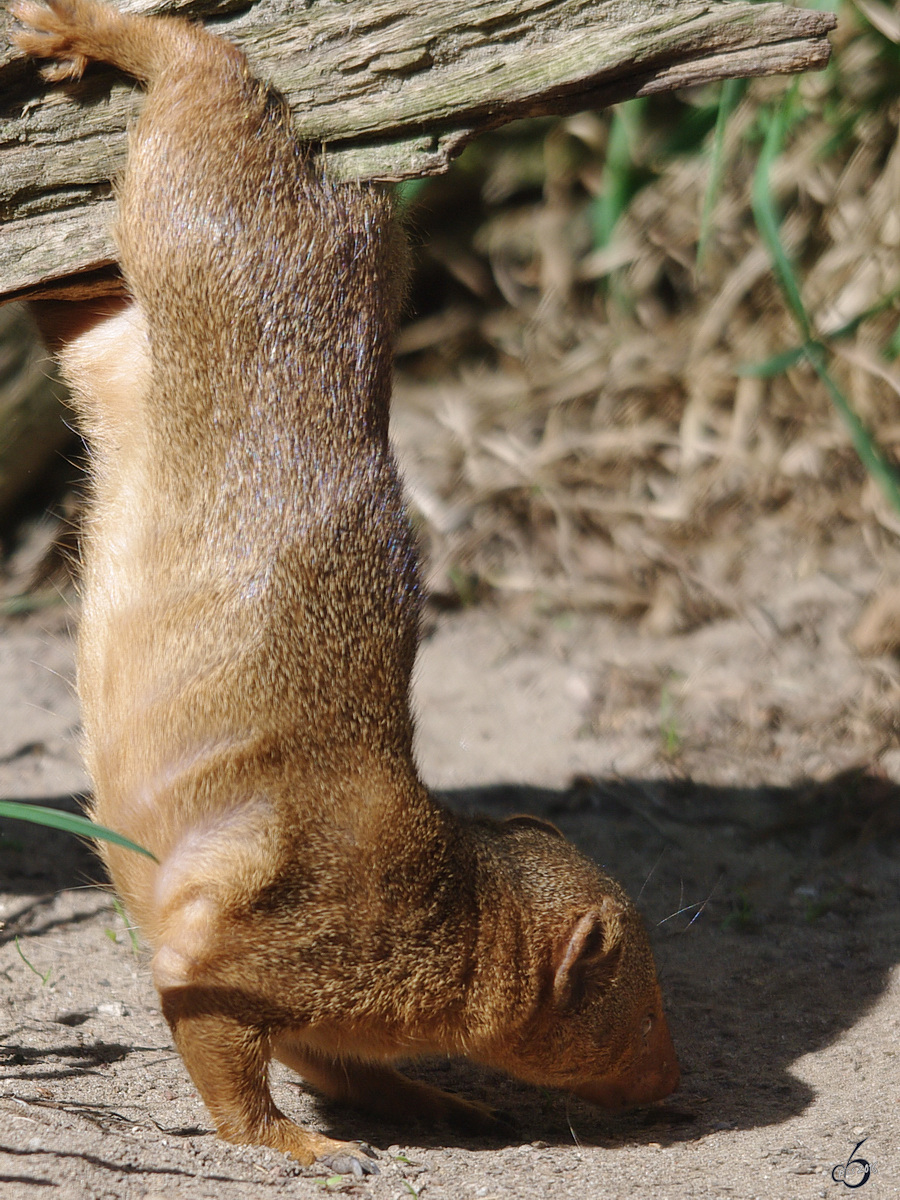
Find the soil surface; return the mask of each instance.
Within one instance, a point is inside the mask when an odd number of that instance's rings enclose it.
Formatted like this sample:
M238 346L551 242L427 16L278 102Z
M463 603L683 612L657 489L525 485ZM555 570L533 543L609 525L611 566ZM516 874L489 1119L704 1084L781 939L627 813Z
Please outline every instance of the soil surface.
M685 634L664 636L604 617L476 608L432 617L416 679L424 776L454 805L498 815L526 811L547 817L626 884L647 916L683 1073L680 1091L657 1108L612 1117L579 1101L529 1087L461 1062L416 1063L409 1072L506 1110L519 1124L518 1136L504 1142L461 1139L443 1129L401 1128L322 1103L279 1068L275 1099L289 1114L337 1137L364 1140L379 1148L379 1177L331 1179L266 1150L220 1143L173 1047L150 982L146 949L133 944L89 850L65 834L5 821L0 842L0 1194L7 1200L310 1197L333 1191L385 1199L421 1195L427 1200L491 1200L495 1197L827 1197L862 1181L866 1198L900 1193L900 860L900 753L887 712L897 712L898 672L894 659L861 661L846 640L879 579L879 565L851 530L814 562L773 528L756 530L739 612ZM72 809L88 785L79 765L72 660L73 615L63 606L5 624L0 634L0 795Z

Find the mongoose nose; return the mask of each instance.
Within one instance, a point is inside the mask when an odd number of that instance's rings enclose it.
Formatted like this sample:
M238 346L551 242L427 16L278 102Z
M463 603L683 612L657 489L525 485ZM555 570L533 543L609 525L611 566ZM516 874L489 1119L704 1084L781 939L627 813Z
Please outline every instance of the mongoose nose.
M576 1088L575 1093L579 1097L604 1108L614 1110L644 1105L666 1098L677 1088L680 1080L680 1072L674 1056L670 1061L666 1061L651 1069L629 1076L606 1080L600 1080Z
M661 1016L654 1026L650 1040L628 1070L614 1072L607 1077L592 1081L573 1090L579 1097L608 1109L618 1109L647 1104L663 1099L675 1091L680 1081L680 1072L675 1051L665 1019Z

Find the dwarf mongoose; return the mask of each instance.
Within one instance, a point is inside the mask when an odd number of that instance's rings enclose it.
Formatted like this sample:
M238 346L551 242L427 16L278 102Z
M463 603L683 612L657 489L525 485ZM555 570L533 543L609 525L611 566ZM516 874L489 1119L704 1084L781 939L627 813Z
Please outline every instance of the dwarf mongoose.
M92 454L92 508L85 535L79 683L95 818L153 851L159 863L110 845L101 848L115 887L153 948L152 974L178 1049L222 1136L360 1170L374 1167L363 1151L301 1128L276 1108L267 1083L268 1063L277 1057L326 1094L392 1117L427 1118L475 1131L497 1129L499 1119L486 1107L406 1079L390 1063L433 1053L461 1055L611 1107L656 1100L677 1086L678 1072L646 933L627 895L548 825L527 817L500 823L456 817L429 795L416 770L408 695L420 605L416 556L388 438L392 335L404 285L404 251L388 198L371 187L331 183L294 138L284 102L253 77L240 50L185 20L130 17L94 0L14 0L15 43L30 55L56 60L44 73L49 80L77 79L91 59L108 62L144 81L148 90L118 191L117 247L130 298L83 305L59 324L60 356Z

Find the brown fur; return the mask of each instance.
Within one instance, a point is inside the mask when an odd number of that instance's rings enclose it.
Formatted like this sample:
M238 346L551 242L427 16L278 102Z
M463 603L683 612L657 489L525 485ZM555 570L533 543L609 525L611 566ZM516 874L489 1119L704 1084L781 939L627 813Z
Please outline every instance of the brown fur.
M17 44L30 54L56 60L50 79L76 78L92 58L114 63L150 85L119 191L118 248L131 300L48 310L92 453L94 504L86 535L79 679L96 818L152 850L159 864L114 846L101 848L116 887L153 947L153 975L178 1048L223 1137L279 1147L306 1163L347 1149L296 1125L276 1109L265 1079L269 1060L277 1056L325 1093L396 1117L430 1117L470 1129L491 1129L497 1120L486 1108L405 1079L388 1065L398 1058L436 1052L463 1055L613 1107L663 1098L679 1076L648 943L638 915L620 888L539 820L466 821L441 808L423 787L414 764L408 692L417 639L419 596L415 556L388 438L392 334L404 283L403 250L387 199L370 188L330 184L318 174L292 136L284 105L253 78L239 50L187 22L125 16L92 0L16 1Z

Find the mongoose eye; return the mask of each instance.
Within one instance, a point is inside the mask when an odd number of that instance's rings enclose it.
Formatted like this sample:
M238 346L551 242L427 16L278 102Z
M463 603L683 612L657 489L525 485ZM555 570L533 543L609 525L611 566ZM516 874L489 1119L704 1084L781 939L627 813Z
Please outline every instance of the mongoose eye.
M645 1039L648 1038L653 1027L654 1021L652 1014L648 1014L643 1020L641 1028L642 1035Z

